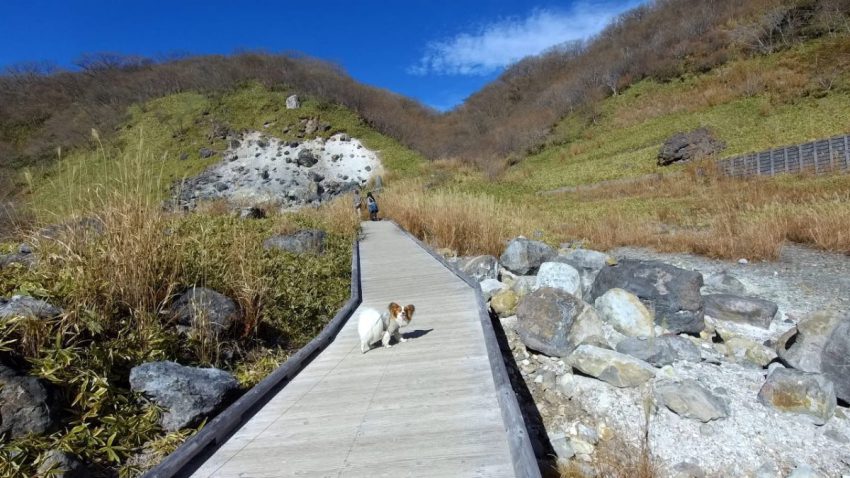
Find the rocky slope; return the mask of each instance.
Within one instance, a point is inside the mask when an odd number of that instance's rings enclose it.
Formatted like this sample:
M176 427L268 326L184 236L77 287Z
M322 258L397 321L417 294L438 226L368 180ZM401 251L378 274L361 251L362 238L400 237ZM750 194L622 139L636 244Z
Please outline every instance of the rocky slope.
M548 444L537 448L554 452L561 465L594 477L603 453L623 454L640 448L645 433L654 459L663 477L727 477L850 476L850 388L847 356L850 316L846 300L850 287L850 258L790 245L779 262L754 264L717 261L696 256L663 254L624 248L611 255L566 247L559 250L520 237L510 242L501 258L486 256L456 259L458 269L480 280L493 314L500 317L518 372L529 391L532 414L540 417Z
M286 208L296 207L325 201L356 188L366 185L370 178L380 173L381 165L377 153L366 148L359 141L343 133L332 136L326 140L320 137L304 141L286 141L254 131L230 138L228 149L222 153L222 161L212 166L199 175L184 182L177 191L178 204L183 207L193 207L198 201L221 199L240 204L274 203ZM217 153L209 150L201 153L211 155Z

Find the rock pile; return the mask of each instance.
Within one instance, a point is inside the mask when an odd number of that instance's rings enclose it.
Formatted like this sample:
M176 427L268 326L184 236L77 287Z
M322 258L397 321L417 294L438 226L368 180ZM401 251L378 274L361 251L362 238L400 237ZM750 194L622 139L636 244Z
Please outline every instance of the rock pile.
M850 313L816 312L789 326L778 322L779 308L775 302L748 295L738 279L729 273L711 276L707 287L701 273L654 260L616 259L598 251L570 247L558 250L541 242L520 237L510 241L501 257L481 256L454 259L458 270L479 281L494 316L499 316L521 374L533 396L558 459L588 467L598 446L617 436L638 447L648 412L650 445L667 476L789 476L779 470L818 470L826 477L850 473L850 422L846 406L850 398Z
M373 175L380 173L381 165L376 152L364 148L361 143L345 134L337 134L326 140L320 137L304 141L285 141L256 132L250 132L231 140L229 148L221 153L222 161L212 166L199 175L184 182L177 192L176 202L179 207L192 208L201 200L225 199L232 202L245 204L270 203L286 208L293 208L311 204L317 204L365 185ZM303 127L314 132L328 125L311 124L308 120Z
M703 158L720 152L726 147L725 143L715 138L711 132L705 128L700 128L686 133L681 132L674 135L663 144L657 156L657 163L662 166L684 161Z

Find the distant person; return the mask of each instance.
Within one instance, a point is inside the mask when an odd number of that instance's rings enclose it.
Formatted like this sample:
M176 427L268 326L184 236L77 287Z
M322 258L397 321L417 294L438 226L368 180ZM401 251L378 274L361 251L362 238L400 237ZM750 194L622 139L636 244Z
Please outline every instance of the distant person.
M354 192L353 204L355 211L358 220L362 218L362 201L361 194L359 189L355 189Z
M369 213L371 221L377 221L379 216L377 216L379 209L377 203L371 192L367 193L367 206Z

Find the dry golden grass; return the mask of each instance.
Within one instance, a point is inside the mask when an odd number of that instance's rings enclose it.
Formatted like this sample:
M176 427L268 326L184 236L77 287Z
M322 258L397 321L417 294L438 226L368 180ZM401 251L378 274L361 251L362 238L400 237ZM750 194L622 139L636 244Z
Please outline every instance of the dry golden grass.
M425 191L419 183L390 188L378 198L383 216L393 219L410 232L429 244L451 249L462 255L478 253L500 255L505 245L505 241L520 234L527 234L535 228L531 208L512 205L485 195L447 191Z
M735 259L742 257L769 260L778 258L783 244L791 241L830 251L850 253L850 175L840 175L737 179L721 177L705 165L694 165L683 173L647 178L630 182L617 182L556 197L538 197L503 201L486 194L443 189L428 190L419 183L408 183L391 188L380 198L382 213L424 240L436 246L450 248L461 254L501 254L506 240L521 234L530 235L537 231L553 243L579 239L588 242L591 247L605 250L622 246L647 246L666 252L690 252L716 258Z

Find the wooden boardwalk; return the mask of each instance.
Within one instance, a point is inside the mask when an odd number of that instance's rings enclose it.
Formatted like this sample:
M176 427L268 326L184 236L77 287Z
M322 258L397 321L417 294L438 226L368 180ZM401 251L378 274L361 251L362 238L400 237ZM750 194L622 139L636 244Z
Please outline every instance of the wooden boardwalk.
M209 457L191 476L248 478L279 477L498 477L517 476L510 443L511 427L506 425L485 341L475 290L445 267L391 222L364 222L364 238L360 244L363 301L360 307L385 308L390 301L417 306L412 323L402 331L409 341L389 348L376 348L365 354L360 354L355 313L333 342Z

